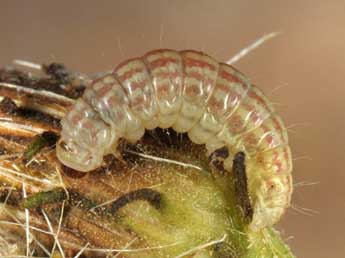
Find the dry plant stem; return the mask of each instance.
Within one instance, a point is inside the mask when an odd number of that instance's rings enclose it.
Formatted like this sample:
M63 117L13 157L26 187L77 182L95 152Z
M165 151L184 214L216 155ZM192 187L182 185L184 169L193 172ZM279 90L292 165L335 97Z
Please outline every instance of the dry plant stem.
M59 71L58 76L48 75L43 78L30 78L23 72L2 70L0 78L7 78L0 83L0 95L3 101L0 107L0 221L0 256L24 256L30 251L36 256L75 257L166 258L170 257L181 258L237 258L274 257L290 258L294 256L283 242L278 232L272 228L267 228L258 233L247 231L248 216L244 216L238 196L240 191L233 173L222 171L220 162L214 162L206 155L204 147L192 144L185 135L179 135L170 130L157 130L147 132L142 140L135 145L121 144L119 148L122 161L110 157L106 157L103 167L88 174L80 173L63 167L56 159L54 150L42 133L48 131L59 134L59 127L56 120L68 106L67 97L78 97L72 94L83 86L74 84L70 78L60 66L51 66L50 73L54 67ZM67 86L53 93L48 84L53 82ZM44 91L52 92L43 96L40 87L43 79L46 84ZM23 183L27 197L23 198ZM47 107L50 112L43 112L43 107ZM21 88L15 85L20 80ZM8 87L8 82L15 86ZM22 79L17 79L19 73ZM37 98L39 106L35 105Z

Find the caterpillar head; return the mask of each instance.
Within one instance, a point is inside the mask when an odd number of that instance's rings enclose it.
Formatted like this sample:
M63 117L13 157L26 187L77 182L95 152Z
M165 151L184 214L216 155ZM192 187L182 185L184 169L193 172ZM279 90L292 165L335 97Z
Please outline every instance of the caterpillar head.
M67 143L61 139L60 139L56 146L56 154L59 160L66 166L79 171L83 172L87 172L91 170L95 169L100 166L103 160L103 153L99 153L93 152L89 149L86 149L81 147L73 141L70 141Z
M56 147L56 153L59 160L65 165L76 170L86 172L93 170L100 166L102 163L103 157L105 153L110 153L110 151L114 149L114 144L116 141L116 132L113 130L102 121L92 107L82 99L78 99L72 109L61 121L62 130L61 133L61 138Z

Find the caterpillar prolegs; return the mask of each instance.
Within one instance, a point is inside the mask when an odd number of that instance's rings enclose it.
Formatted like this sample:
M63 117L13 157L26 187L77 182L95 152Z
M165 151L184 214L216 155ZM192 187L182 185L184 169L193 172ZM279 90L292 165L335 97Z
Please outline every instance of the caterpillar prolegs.
M149 52L140 58L130 59L118 65L114 71L93 82L61 121L62 127L61 138L57 145L57 155L60 161L67 166L80 171L88 172L101 166L104 155L115 153L120 138L134 143L141 138L146 130L157 128L172 128L179 133L187 133L191 141L197 144L204 144L209 154L220 148L227 147L229 155L224 162L224 169L231 172L235 153L243 152L246 157L246 172L249 195L254 212L250 228L255 231L277 222L290 202L292 191L292 182L291 173L292 167L291 156L286 129L281 119L275 112L272 105L259 88L251 84L247 78L231 66L220 62L203 53L190 50L182 51L160 49Z

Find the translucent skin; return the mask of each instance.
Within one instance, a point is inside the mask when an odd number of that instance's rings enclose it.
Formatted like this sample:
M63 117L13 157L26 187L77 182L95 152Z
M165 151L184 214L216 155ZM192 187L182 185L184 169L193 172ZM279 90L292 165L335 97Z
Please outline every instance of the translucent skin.
M113 72L93 82L66 116L61 120L62 128L61 138L57 146L57 156L62 163L76 170L87 172L101 166L104 154L115 153L120 137L134 143L143 136L145 129L151 130L157 127L166 128L171 127L178 132L187 132L193 143L204 144L210 153L225 145L229 150L230 155L224 162L225 169L232 172L232 161L235 153L242 151L246 154L246 170L250 195L254 213L253 219L249 227L256 231L277 222L290 202L292 191L292 180L291 175L292 167L291 156L286 128L268 100L259 88L253 85L238 71L226 64L220 63L203 53L192 51L162 50L151 51L142 57L129 60L122 63Z
M152 83L154 87L156 100L159 111L158 116L159 126L162 128L168 128L172 126L178 118L182 103L183 77L183 70L182 57L178 51L168 50L163 51L159 50L148 52L144 57L145 63L146 63L152 77Z

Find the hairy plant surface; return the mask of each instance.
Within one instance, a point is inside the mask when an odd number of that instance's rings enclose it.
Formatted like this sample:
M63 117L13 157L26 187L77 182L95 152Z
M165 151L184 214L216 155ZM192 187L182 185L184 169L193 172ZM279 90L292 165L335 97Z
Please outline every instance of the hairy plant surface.
M86 77L69 74L61 65L52 64L43 68L45 74L33 76L17 70L5 69L0 71L0 235L0 256L23 257L29 256L46 257L121 257L166 258L170 257L207 258L293 257L289 249L282 241L278 232L270 227L258 232L251 232L247 227L250 219L243 208L243 186L238 189L238 178L234 173L223 170L221 152L208 156L203 146L193 144L186 135L159 129L148 131L138 143L131 145L124 141L120 144L118 157L106 156L103 167L86 174L64 167L56 158L54 145L59 136L60 128L59 120L82 92L88 81Z

